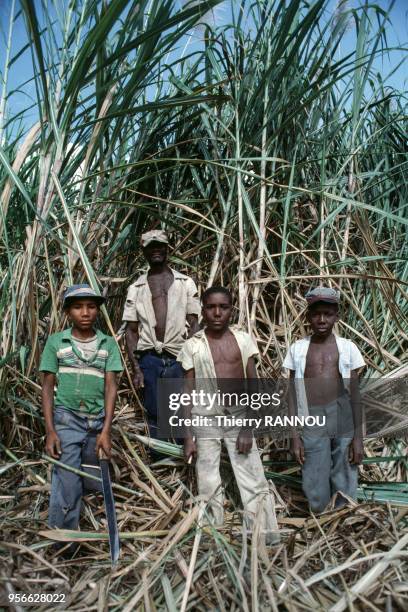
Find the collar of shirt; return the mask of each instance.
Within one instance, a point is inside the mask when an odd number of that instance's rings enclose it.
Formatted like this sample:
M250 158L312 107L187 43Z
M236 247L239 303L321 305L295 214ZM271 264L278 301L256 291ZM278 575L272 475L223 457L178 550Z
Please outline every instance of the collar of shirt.
M229 325L227 330L231 331L236 338L238 337L240 331L244 331L241 329L236 325ZM194 334L193 338L202 339L208 342L205 332L205 328L200 330ZM240 346L239 342L237 346Z
M75 355L82 360L90 364L95 360L98 354L98 351L103 343L106 341L106 336L98 329L94 330L97 338L97 343L96 347L95 352L92 358L88 360L79 351L76 345L73 341L72 332L72 327L66 329L62 332L61 339L62 342L70 344Z
M339 336L333 332L335 339L338 351L339 357L339 371L345 379L349 373L346 368L343 368L343 361L345 358L345 354L349 344L346 339ZM311 342L311 335L309 335L300 340L299 345L299 356L301 359L300 368L299 372L300 376L298 377L303 377L305 369L307 353Z
M152 348L160 353L165 349L176 356L179 351L184 340L184 336L186 323L186 314L180 308L180 291L184 292L183 284L189 281L189 277L171 268L169 268L173 275L174 281L170 286L168 292L168 298L165 337L163 342L157 340L155 331L156 321L148 279L148 272L142 274L132 286L140 292L139 298L141 306L140 307L143 312L143 319L139 322L141 323L140 336L138 346L138 350L143 350Z
M138 278L133 285L133 286L137 287L142 286L148 284L148 270ZM170 267L169 268L173 275L175 281L176 280L181 280L185 281L189 278L185 275Z
M208 339L205 333L205 328L200 330L194 334L193 338L198 340L202 346L202 356L205 363L205 359L207 360L207 364L206 369L208 378L212 378L216 379L216 374L215 367ZM228 328L234 336L238 345L238 347L241 353L243 364L244 376L246 379L246 363L244 359L242 343L240 340L239 332L240 330L235 326L229 326Z
M299 415L307 416L309 414L308 405L304 383L304 375L307 355L311 340L311 336L307 336L297 343L297 355L295 355L295 378L294 382L295 386L298 403ZM350 350L351 342L347 339L342 337L333 332L336 342L339 358L339 372L343 379L344 386L349 392L350 388L351 364Z

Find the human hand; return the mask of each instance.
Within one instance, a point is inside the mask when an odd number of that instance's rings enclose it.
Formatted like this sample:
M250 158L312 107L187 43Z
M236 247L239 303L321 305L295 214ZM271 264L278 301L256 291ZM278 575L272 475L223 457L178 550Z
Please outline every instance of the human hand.
M184 443L184 455L185 461L189 464L193 462L195 462L197 455L197 446L195 440L192 436L190 436L185 438Z
M134 373L132 381L135 388L137 390L144 387L144 377L143 373L140 369L136 369Z
M297 436L295 436L291 441L291 453L294 458L300 465L304 465L304 448L303 441Z
M62 452L60 439L55 431L50 431L52 432L47 433L46 439L45 450L48 455L53 458L58 459Z
M96 442L96 454L98 458L101 450L105 456L104 458L111 459L111 436L109 432L102 430L102 432L97 435Z
M239 453L248 454L252 448L253 440L253 435L251 430L245 429L241 429L236 441L236 448Z
M353 438L350 444L349 449L349 459L350 463L355 464L361 464L364 456L364 451L363 442L361 438Z

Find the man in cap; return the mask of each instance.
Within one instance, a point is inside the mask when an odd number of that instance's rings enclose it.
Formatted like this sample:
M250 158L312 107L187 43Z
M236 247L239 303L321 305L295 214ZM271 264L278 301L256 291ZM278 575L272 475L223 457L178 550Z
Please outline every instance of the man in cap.
M358 472L357 467L363 458L363 445L358 388L358 371L366 364L357 346L351 341L333 334L333 328L339 317L340 292L328 287L318 287L308 291L305 297L308 304L307 319L313 334L291 345L282 366L288 368L294 383L294 393L290 389L289 408L291 415L319 417L324 426L304 426L301 438L295 429L291 441L291 449L295 458L302 466L302 487L313 512L323 512L334 494L336 507L343 505L348 498L356 498Z
M126 340L128 353L134 373L133 382L136 389L144 388L144 403L151 438L158 438L157 424L158 420L157 393L157 382L160 377L175 378L182 378L183 374L182 369L176 358L186 338L198 331L198 317L200 309L196 285L191 278L169 267L167 262L168 252L168 238L163 230L153 230L142 234L141 243L144 255L149 265L149 271L140 277L129 287L122 320L127 321Z

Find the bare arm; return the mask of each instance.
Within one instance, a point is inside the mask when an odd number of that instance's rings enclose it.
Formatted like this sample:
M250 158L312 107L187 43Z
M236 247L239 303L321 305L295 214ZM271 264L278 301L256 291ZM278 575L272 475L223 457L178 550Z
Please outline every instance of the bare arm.
M110 459L111 453L111 427L113 418L117 393L117 386L116 373L112 371L107 371L105 374L105 417L103 429L97 437L96 446L96 454L98 455L100 449L102 449L106 456Z
M352 370L350 377L350 397L353 415L354 431L354 435L350 447L349 458L351 463L358 464L362 462L364 455L362 428L362 421L361 400L359 388L359 381L358 370Z
M185 427L184 450L184 455L186 462L191 463L191 461L195 460L197 455L197 449L195 441L190 427ZM194 386L195 382L195 369L190 369L185 372L184 381L184 387L183 392L190 393ZM191 404L184 406L184 418L191 418Z
M195 314L187 314L186 318L187 322L189 325L188 334L188 338L189 338L199 331L198 316Z
M249 357L247 364L246 373L247 378L250 379L256 379L257 377L257 373L256 368L255 361L254 357Z
M236 448L239 453L247 454L251 450L253 442L253 435L251 427L242 427L236 441ZM247 380L250 381L257 379L257 374L255 362L254 357L251 357L248 359L246 371ZM246 411L246 418L250 418L253 417L253 413L252 409L249 405ZM255 390L249 382L249 393Z
M293 428L293 434L291 438L291 452L294 458L300 465L304 465L304 447L303 442L295 428ZM290 374L288 394L288 408L289 416L293 417L297 415L297 402L295 390L294 388L295 372L294 370L290 370Z
M42 388L42 408L45 420L46 438L45 450L48 455L56 459L58 459L61 454L61 445L60 440L55 430L53 419L54 397L55 374L50 372L44 372Z
M126 340L126 344L127 352L132 368L133 372L133 383L135 388L138 389L144 386L144 381L143 374L141 370L137 359L135 353L137 349L137 345L139 340L139 335L138 322L134 321L129 321L127 324L125 336Z

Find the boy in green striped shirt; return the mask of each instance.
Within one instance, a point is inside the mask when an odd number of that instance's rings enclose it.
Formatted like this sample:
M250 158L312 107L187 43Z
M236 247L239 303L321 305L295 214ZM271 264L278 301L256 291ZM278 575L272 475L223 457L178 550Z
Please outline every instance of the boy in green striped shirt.
M111 453L111 425L113 417L117 391L116 373L123 370L119 351L114 339L93 328L101 305L105 301L87 284L69 286L64 295L63 307L72 325L70 329L51 335L48 339L41 358L40 371L44 373L42 392L42 405L46 429L46 454L73 468L80 469L85 454L87 463L91 463L90 456L96 458L100 449L109 457ZM49 526L70 529L78 529L83 489L82 477L56 465L53 470L49 514Z

